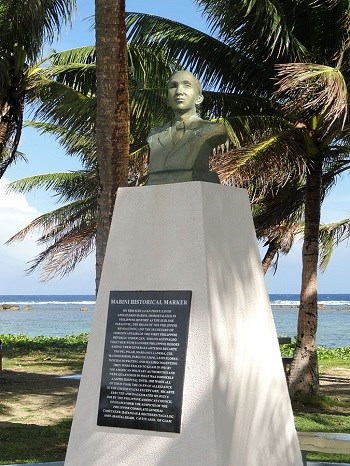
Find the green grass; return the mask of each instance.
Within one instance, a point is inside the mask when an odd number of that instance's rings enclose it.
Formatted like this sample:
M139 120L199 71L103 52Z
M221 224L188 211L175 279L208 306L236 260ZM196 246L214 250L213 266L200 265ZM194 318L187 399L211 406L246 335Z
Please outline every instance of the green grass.
M77 372L81 371L87 343L88 335L84 334L77 336L69 336L61 338L42 337L30 338L23 335L0 335L0 339L3 343L4 363L4 368L14 371L19 370L29 372ZM71 419L63 419L55 425L44 426L9 423L5 428L0 428L0 464L60 461L64 459L70 429ZM345 395L326 393L314 404L302 409L295 409L295 423L298 431L338 432L350 433L350 392ZM350 348L340 348L332 349L321 347L318 351L320 370L338 367L350 368ZM350 455L330 455L309 452L306 457L310 461L350 462ZM294 345L283 345L282 350L284 354L291 354Z
M350 367L350 347L330 348L323 346L318 346L317 351L318 359L320 367L335 367L333 366L342 367ZM290 344L280 345L281 353L284 356L292 356L295 346L295 342Z
M76 372L81 371L85 355L88 338L88 334L84 334L62 337L44 337L40 336L31 338L24 335L16 335L0 334L0 341L2 341L4 358L3 363L4 369L9 369L13 370L26 368L32 372L53 372L57 371Z
M322 432L350 433L350 392L342 394L332 393L321 394L319 398L310 402L307 406L294 408L295 425L298 431ZM320 347L317 349L320 373L321 372L336 368L350 369L350 347L335 348ZM348 455L317 453L319 452L307 452L307 461L316 461L350 463L350 445ZM281 351L283 355L292 356L294 348L294 343L287 345L281 345Z
M321 402L317 402L318 407L310 408L310 412L295 411L294 414L296 430L300 431L318 432L343 433L350 433L350 413L349 398L345 399L340 399L333 396L321 397ZM350 444L349 447L349 454L329 454L314 452L307 452L307 460L312 461L324 461L346 463L350 463Z
M31 338L22 334L18 335L4 334L0 334L0 341L2 341L3 349L4 354L9 358L43 352L47 355L54 354L65 353L65 354L85 352L88 340L88 333L81 333L83 334L63 337L48 337L40 336Z
M61 338L41 337L30 338L24 335L1 335L0 336L3 346L3 369L32 373L44 373L81 372L83 363L89 334L83 334L76 336L69 336ZM60 461L64 460L72 419L64 419L53 425L42 426L33 424L17 423L7 424L2 427L0 422L0 465L12 463L30 463ZM6 410L0 403L0 413L5 414ZM30 412L30 407L26 411ZM12 398L14 402L16 397Z
M71 424L71 419L65 419L52 426L43 426L20 424L15 424L12 426L0 429L0 442L1 446L0 455L0 464L19 463L30 463L60 461L64 460Z

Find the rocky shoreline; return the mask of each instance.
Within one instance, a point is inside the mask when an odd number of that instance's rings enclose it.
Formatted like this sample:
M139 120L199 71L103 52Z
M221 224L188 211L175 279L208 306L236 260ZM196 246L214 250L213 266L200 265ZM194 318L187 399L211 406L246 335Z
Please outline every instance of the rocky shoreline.
M7 311L5 310L15 311L23 309L24 310L32 310L32 306L28 305L26 305L23 307L19 306L21 305L15 304L6 303L4 304L0 304L0 311L2 310Z

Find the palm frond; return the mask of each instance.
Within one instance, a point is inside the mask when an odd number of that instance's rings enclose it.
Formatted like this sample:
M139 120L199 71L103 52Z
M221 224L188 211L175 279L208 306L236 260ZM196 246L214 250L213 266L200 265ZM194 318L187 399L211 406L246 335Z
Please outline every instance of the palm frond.
M308 56L308 51L295 35L293 25L288 22L288 9L290 2L280 2L273 0L223 0L219 2L213 2L209 0L196 0L203 9L204 14L208 17L208 22L212 32L216 34L229 45L254 60L266 63L273 57L277 59L287 55L299 60ZM294 13L297 8L294 4Z
M57 38L64 24L70 25L73 14L76 8L76 0L60 0L30 1L24 2L21 0L1 1L0 29L1 33L0 44L0 48L5 49L16 43L23 45L25 48L28 61L33 61L39 56L43 42L52 43Z
M163 89L167 89L167 82L168 78L175 68L179 68L180 66L178 62L169 57L166 51L162 50L154 50L150 47L146 47L141 44L130 42L127 44L128 52L129 88L131 90L138 90L159 88Z
M258 238L264 241L264 247L268 247L261 263L265 274L269 268L273 268L273 275L277 271L279 259L281 253L285 255L289 253L300 230L300 224L294 219L289 219L279 224L272 226L264 232L264 238ZM253 216L257 207L253 208Z
M249 189L252 201L266 195L270 190L274 191L294 179L298 179L304 175L306 170L306 162L304 146L304 130L294 127L279 119L256 116L255 117L230 119L225 120L230 124L228 132L236 147L228 151L214 162L214 169L219 175L221 181L226 184L234 184Z
M270 228L266 230L264 234L265 238L265 246L270 242L277 239L278 240L279 248L280 252L286 255L289 253L294 243L296 236L301 233L301 226L300 222L295 219L289 219L280 223L281 224L274 225Z
M79 171L55 173L48 173L24 178L10 183L7 187L8 192L30 193L34 189L43 188L47 190L54 190L59 201L63 201L63 202L88 198L92 196L96 196L98 184L97 175L96 171L86 170L88 171Z
M130 153L129 164L129 178L128 183L132 186L138 186L143 184L147 178L148 173L149 151L149 147L147 143L141 147L137 148L137 149Z
M276 94L285 113L295 121L301 121L307 124L310 129L318 131L324 135L335 130L341 130L344 126L347 115L347 102L348 98L346 82L343 75L339 69L332 68L328 66L309 63L289 63L276 65L278 78Z
M77 131L73 131L69 128L41 121L26 121L25 126L33 127L40 131L40 134L46 134L53 135L64 148L67 155L78 156L82 162L85 168L96 168L96 147L94 134L90 133L86 133L82 134Z
M10 163L10 165L8 162L11 156L11 152L10 148L6 147L5 148L1 153L0 151L0 173L3 169L3 165L4 166L8 167L20 161L24 161L27 164L28 160L25 155L25 154L19 151L16 151L15 157L13 157Z
M72 272L78 263L89 255L93 251L95 242L95 229L79 227L78 230L62 238L53 245L49 246L32 261L32 265L26 270L27 274L34 272L39 266L42 271L39 278L44 282L56 277L62 277Z
M7 240L6 244L10 244L22 240L29 235L37 231L41 232L42 237L41 239L47 236L52 236L52 232L59 226L60 232L63 228L67 228L67 217L71 222L71 218L75 220L80 215L81 218L81 212L86 212L86 201L72 202L68 205L60 207L48 213L43 214L36 218L25 227L23 228L9 239Z
M94 95L96 92L96 67L95 63L84 64L71 62L70 65L51 65L48 72L56 81L66 85L86 96Z
M295 15L294 30L297 37L303 37L303 43L312 54L312 62L320 62L335 67L342 62L342 56L349 46L349 29L348 25L349 17L349 2L342 0L315 0L311 2L304 2L304 0L298 0L297 2L300 8L300 14ZM331 23L334 27L328 27ZM293 9L292 14L294 15Z
M77 131L81 133L85 133L93 131L95 120L96 102L95 98L84 95L72 88L56 81L50 81L41 87L39 95L41 101L37 105L32 107L31 110L35 119L43 119L60 126L65 126L72 131Z
M139 144L143 145L151 127L155 127L172 118L172 113L167 100L167 93L166 88L156 88L154 89L144 89L140 90L134 89L130 89L130 119L131 135L132 142L139 141Z
M217 89L223 92L228 92L234 90L238 93L249 89L252 94L266 93L266 88L272 85L267 75L269 71L260 61L252 61L231 46L209 35L188 26L167 19L145 14L135 13L127 13L128 38L129 42L152 50L156 54L166 55L168 62L178 63L177 70L181 67L191 70L201 81L203 86L209 90ZM251 86L253 75L256 79L254 85Z
M96 59L96 47L93 45L89 46L84 46L75 48L52 53L44 60L53 66L68 66L68 67L72 64L78 64L76 63L85 64L90 64L95 63Z
M296 179L274 191L267 192L264 198L253 204L253 217L256 234L259 239L267 237L267 232L279 225L290 224L300 224L301 220L303 216L306 193L305 184L303 180Z
M338 222L327 224L321 224L320 229L320 253L319 264L320 268L324 271L328 265L334 250L334 247L338 245L341 241L348 241L350 238L350 218L346 218Z
M338 159L338 158L343 156L344 158L349 155L350 143L350 125L348 124L344 126L343 131L337 131L333 134L331 134L326 138L322 141L326 149L326 154L325 154L327 158L334 158Z
M210 91L203 91L204 100L200 107L204 118L209 119L222 117L229 118L243 116L265 115L264 117L272 116L278 113L274 106L272 99L261 97L253 97L249 94L245 93L230 93Z
M41 235L37 241L40 244L45 245L45 249L33 260L31 265L27 272L31 273L39 267L42 269L41 279L45 281L56 276L62 276L69 273L74 269L78 262L87 256L93 249L95 238L97 217L96 216L97 208L96 197L92 197L70 203L70 204L59 208L49 213L42 215L35 219L28 225L7 241L7 243L12 243L24 239L27 235L31 234L35 231L40 231Z
M44 64L48 77L68 86L87 96L94 95L96 92L96 59L95 46L86 46L54 53L45 59Z

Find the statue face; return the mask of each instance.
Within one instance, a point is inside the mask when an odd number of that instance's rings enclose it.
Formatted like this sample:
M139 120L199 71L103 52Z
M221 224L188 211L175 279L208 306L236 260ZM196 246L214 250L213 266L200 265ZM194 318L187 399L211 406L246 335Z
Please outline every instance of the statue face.
M184 71L179 71L172 76L169 82L168 91L168 97L171 108L176 112L185 113L190 110L193 109L203 101L203 97L200 91L198 83L195 77L190 72Z

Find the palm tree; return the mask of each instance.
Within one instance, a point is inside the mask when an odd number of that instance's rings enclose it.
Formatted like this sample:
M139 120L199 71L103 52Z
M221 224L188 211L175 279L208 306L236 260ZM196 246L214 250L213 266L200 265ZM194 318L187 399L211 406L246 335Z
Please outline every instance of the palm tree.
M95 130L96 100L96 50L93 45L51 54L43 63L45 78L37 92L32 111L36 121L26 122L43 133L55 136L68 155L79 157L82 164L82 170L75 172L49 173L28 177L12 183L8 189L25 194L39 187L54 191L56 199L66 204L37 218L11 238L8 243L22 240L27 234L39 233L38 243L45 248L33 261L27 271L31 272L40 267L42 280L48 280L55 276L62 276L73 270L77 263L93 250L95 246L97 223L97 209L99 185L99 177L97 163ZM169 111L165 104L166 98L164 91L167 76L172 69L165 57L159 57L145 50L132 46L128 46L131 119L130 131L131 135L130 154L128 158L129 168L129 185L139 184L147 169L147 151L146 138L151 126L157 125L163 118L162 110ZM159 104L154 111L153 106L155 98Z
M13 0L0 0L0 112L1 116L0 123L0 177L2 177L8 167L20 155L17 150L21 135L25 102L28 95L33 94L40 81L39 67L35 64L40 58L43 45L47 43L52 43L61 29L62 24L69 23L76 6L76 0L49 0L44 2Z
M315 339L317 324L317 273L320 215L321 205L324 197L342 172L349 168L348 139L350 135L347 116L347 90L349 75L346 65L349 55L349 3L342 0L333 0L329 2L232 0L197 0L208 20L213 37L161 18L134 14L130 16L130 41L165 52L200 77L204 84L222 92L233 93L242 101L262 103L260 110L249 116L238 108L221 106L221 111L231 125L231 139L237 147L221 158L219 172L223 181L247 187L251 195L252 203L258 206L255 224L259 232L298 220L302 208L304 220L303 268L300 301L297 344L290 379L290 390L293 397L315 395L318 390L318 375Z
M208 89L203 110L205 116L225 116L234 148L221 158L217 168L223 181L245 187L249 190L255 213L254 219L258 235L272 241L276 238L276 228L296 224L304 215L305 239L304 256L312 258L312 263L305 262L299 316L298 339L293 370L295 374L291 390L295 394L311 394L317 392L318 383L315 338L317 318L317 291L315 278L317 274L319 209L323 198L341 173L348 168L348 127L344 122L346 103L346 71L330 66L337 50L341 50L343 59L347 57L347 23L342 23L337 35L327 33L329 29L318 26L332 20L346 18L347 7L336 1L325 4L301 2L296 6L290 2L229 2L201 1L218 38L203 33L166 19L137 14L128 14L128 21L130 45L140 50L151 50L156 57L166 57L166 62L186 67L198 75ZM149 99L137 100L139 109L152 99L157 103L157 115L161 116L162 93L157 89L145 88L143 93ZM316 29L309 35L309 28L299 27L296 17L306 21ZM276 69L276 63L285 63L289 66L295 62L305 63L289 69L286 65ZM296 78L296 70L301 72L299 82ZM328 64L320 67L321 61Z

